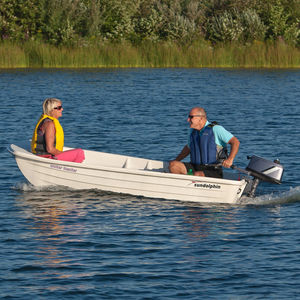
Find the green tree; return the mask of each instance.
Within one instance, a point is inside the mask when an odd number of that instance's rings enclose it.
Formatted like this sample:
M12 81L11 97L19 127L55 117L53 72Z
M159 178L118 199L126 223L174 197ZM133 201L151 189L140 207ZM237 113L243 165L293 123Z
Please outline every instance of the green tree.
M135 43L138 43L144 40L157 41L160 39L159 32L162 25L163 20L162 16L157 8L157 0L147 0L141 2L133 18L134 31L133 31L131 37L130 35L130 40Z
M207 38L213 42L222 42L226 43L231 42L238 41L244 29L242 24L237 16L236 12L226 11L218 15L212 17L209 21L207 25Z
M184 7L180 0L176 0L170 1L166 0L161 2L157 7L162 18L161 26L160 27L159 32L162 39L168 40L185 41L190 39L192 35L196 35L196 25L194 21L183 14Z
M145 40L156 41L162 40L179 42L181 44L191 45L196 39L200 40L204 37L209 41L225 43L235 41L247 43L257 40L270 39L275 40L280 39L293 45L300 45L299 21L300 17L300 0L294 0L158 0L39 0L0 0L0 39L8 39L13 41L40 40L57 45L71 45L96 40L101 42L102 40L119 41L128 40L135 43Z
M16 23L17 21L17 17L16 17L14 12L15 8L15 3L9 0L0 0L0 30L1 38L4 39L9 39L14 37L16 33L19 29Z
M250 42L250 43L256 40L258 41L262 41L264 40L267 27L265 26L255 10L251 9L247 9L243 11L240 14L239 18L243 28L243 33L242 31L241 40L244 42Z
M137 9L139 5L139 1L135 2L128 0L103 0L101 6L101 15L100 30L102 35L105 39L117 41L125 40L131 35L134 30L133 18L136 13Z
M44 15L42 31L43 33L43 37L49 42L56 45L63 44L72 44L76 39L80 33L80 25L82 21L85 16L86 9L87 9L83 2L79 0L71 1L73 0L53 0L49 1L45 1L44 10Z
M39 34L42 23L43 1L33 0L19 0L15 2L7 0L1 0L0 9L0 29L2 38L6 38L14 40L22 40L33 39Z

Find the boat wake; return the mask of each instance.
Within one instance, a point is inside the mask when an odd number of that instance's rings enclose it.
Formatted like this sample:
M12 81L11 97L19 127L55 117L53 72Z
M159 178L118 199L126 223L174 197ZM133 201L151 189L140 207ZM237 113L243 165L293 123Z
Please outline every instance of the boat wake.
M64 191L73 191L73 189L67 187L61 186L33 186L32 184L25 182L20 182L11 188L14 190L16 190L22 192L31 192L50 191L57 192Z
M237 204L238 205L253 205L257 206L274 205L289 203L300 202L300 186L291 189L280 193L273 193L256 196L255 198L248 197L243 195ZM70 195L75 192L82 194L82 197L85 197L87 192L89 193L96 194L105 198L116 193L106 192L94 189L95 190L75 190L71 188L62 186L57 186L37 187L25 182L20 182L11 188L20 192L27 192L31 193L40 192L52 192L61 194L62 193ZM123 194L124 198L125 197L130 195Z
M255 198L251 198L246 196L242 196L239 202L239 204L246 205L272 205L288 203L300 202L300 186L298 186L287 191L279 193L274 193L256 196Z

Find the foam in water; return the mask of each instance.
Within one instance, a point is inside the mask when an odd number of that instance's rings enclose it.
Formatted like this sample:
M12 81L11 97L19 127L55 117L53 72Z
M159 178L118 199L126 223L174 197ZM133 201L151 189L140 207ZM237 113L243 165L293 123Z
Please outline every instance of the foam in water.
M278 204L291 203L300 201L300 185L287 191L279 193L273 193L261 195L257 196L253 198L246 196L242 196L238 203L240 205L271 205ZM71 188L66 187L62 186L48 186L38 187L26 182L19 182L11 189L17 190L23 192L39 192L43 191L56 192L64 192L68 191L70 192L75 191ZM98 191L98 192L106 194L105 192Z
M52 192L61 191L65 191L67 190L72 191L73 189L67 187L61 186L34 186L31 184L27 182L20 182L11 188L22 192L30 192L49 191L54 191Z
M262 195L260 195L254 198L246 197L248 196L243 196L240 201L240 204L249 205L263 205L280 204L287 203L296 202L300 201L300 186L294 188L290 188L290 190L280 193L274 193Z

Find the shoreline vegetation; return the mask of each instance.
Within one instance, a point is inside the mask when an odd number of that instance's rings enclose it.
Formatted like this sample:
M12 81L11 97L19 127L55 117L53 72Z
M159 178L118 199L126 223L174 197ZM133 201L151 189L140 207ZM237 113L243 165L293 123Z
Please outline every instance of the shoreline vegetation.
M179 45L175 43L165 42L152 44L148 42L138 46L134 46L129 43L106 43L99 45L84 47L78 47L56 46L43 43L31 42L27 42L22 45L7 42L5 43L0 43L0 69L27 68L135 68L158 68L173 67L196 68L300 68L300 50L297 48L279 41L275 43L255 42L249 45L242 45L236 44L212 46L204 42L195 42L189 46Z
M294 0L136 0L21 0L16 1L1 0L0 11L0 68L106 68L121 67L190 67L199 68L203 67L240 68L300 68L300 0Z

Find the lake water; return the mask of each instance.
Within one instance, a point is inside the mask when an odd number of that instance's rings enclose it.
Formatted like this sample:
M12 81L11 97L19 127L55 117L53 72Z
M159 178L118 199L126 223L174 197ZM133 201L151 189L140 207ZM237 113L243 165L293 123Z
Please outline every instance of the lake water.
M0 299L299 299L300 273L300 185L299 171L300 70L160 69L98 69L91 70L0 70L0 91L1 99L0 140L0 234L1 242ZM64 109L61 120L65 133L65 139L68 146L170 161L176 157L186 143L188 126L187 116L191 107L200 105L206 108L210 121L216 120L240 139L241 145L235 164L243 168L248 164L246 156L254 154L272 160L278 157L285 168L282 185L262 184L259 188L257 197L237 205L198 204L113 194L96 191L74 191L61 188L49 189L35 189L26 182L6 148L10 143L31 138L34 126L42 110L42 101L48 97L62 98Z

